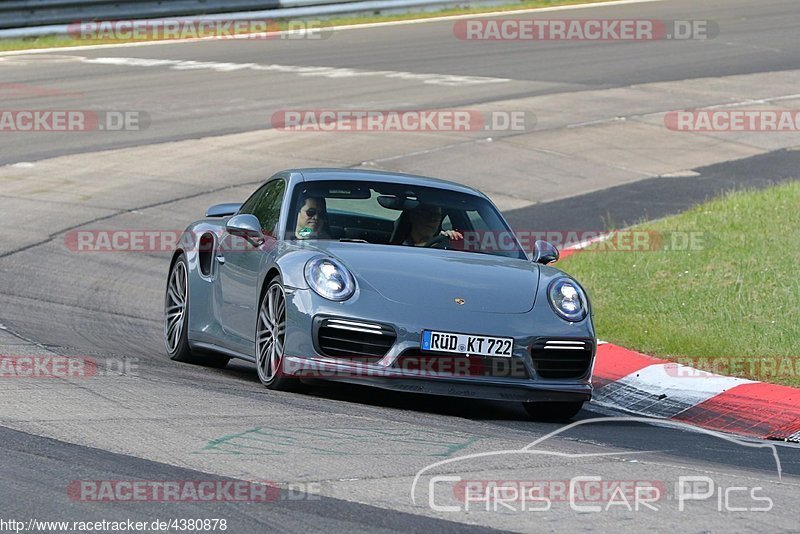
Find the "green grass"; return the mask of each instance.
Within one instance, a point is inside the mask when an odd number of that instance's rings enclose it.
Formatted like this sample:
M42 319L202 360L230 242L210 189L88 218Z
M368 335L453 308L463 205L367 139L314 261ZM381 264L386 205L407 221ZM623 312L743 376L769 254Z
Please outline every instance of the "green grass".
M443 9L438 11L405 13L388 15L365 14L361 15L341 16L323 19L323 27L416 19L465 14L477 14L489 12L557 6L590 3L601 3L609 0L521 0L511 1L506 4L497 6ZM107 40L95 41L71 38L66 36L49 35L40 37L7 39L0 39L0 51L21 50L43 48L52 48L99 44L116 44L133 41L116 40L112 41ZM286 24L277 24L281 29L285 29ZM305 19L317 20L311 16Z
M669 244L674 236L680 242L687 232L703 238L692 250L668 250L669 246L653 251L630 252L590 251L567 257L559 266L582 281L592 299L598 338L652 355L726 374L791 385L800 385L800 181L757 191L733 193L700 205L682 214L636 226L634 230L654 231L663 236L662 244Z

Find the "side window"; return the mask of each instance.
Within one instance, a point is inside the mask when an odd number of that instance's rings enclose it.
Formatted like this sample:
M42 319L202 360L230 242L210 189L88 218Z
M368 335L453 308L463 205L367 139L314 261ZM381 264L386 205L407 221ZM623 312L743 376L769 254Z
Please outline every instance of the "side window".
M247 213L255 215L261 223L262 230L274 235L279 220L281 207L286 187L285 183L282 179L277 179L265 185L244 204L240 210L240 213Z
M467 211L467 215L472 226L472 229L478 231L488 231L490 227L478 211L471 210Z
M451 230L453 229L453 225L449 215L446 215L443 220L441 224L441 229L444 230Z

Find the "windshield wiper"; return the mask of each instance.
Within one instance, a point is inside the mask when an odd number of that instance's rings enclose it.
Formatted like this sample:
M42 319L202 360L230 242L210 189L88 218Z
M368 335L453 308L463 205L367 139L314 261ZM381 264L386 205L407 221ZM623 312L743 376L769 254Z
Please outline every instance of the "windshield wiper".
M342 242L346 242L365 243L369 243L369 242L363 239L351 238L340 238L339 241Z

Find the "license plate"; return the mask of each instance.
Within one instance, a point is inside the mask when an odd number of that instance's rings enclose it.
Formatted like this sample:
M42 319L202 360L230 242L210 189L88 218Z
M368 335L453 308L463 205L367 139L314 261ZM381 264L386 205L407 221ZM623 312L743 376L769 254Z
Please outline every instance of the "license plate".
M513 346L513 338L495 337L431 331L424 330L421 350L485 356L511 357Z

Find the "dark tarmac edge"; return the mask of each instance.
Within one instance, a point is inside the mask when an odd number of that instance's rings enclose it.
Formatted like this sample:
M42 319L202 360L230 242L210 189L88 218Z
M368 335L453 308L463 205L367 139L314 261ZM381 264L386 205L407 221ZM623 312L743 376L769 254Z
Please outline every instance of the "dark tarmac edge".
M0 427L0 441L3 450L0 473L3 479L15 484L0 484L0 517L5 520L27 521L33 519L44 521L144 521L180 519L226 519L228 532L261 532L275 530L286 532L308 532L323 528L332 532L497 532L490 529L412 514L316 495L303 499L297 497L299 493L282 490L279 497L272 502L109 502L72 501L66 490L74 480L228 481L233 479L43 437ZM36 499L33 503L27 499L34 495Z
M766 188L784 182L800 179L800 151L788 150L779 150L755 156L693 169L699 175L680 177L660 176L580 195L510 211L503 213L514 230L548 230L597 231L623 228L640 222L661 218L682 212L694 206L731 191Z

